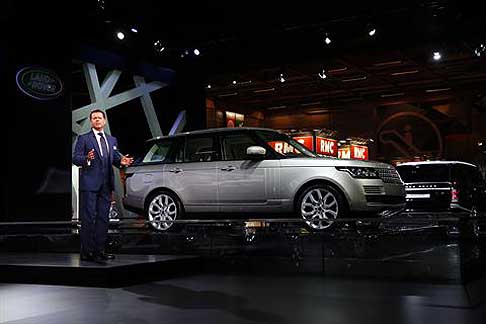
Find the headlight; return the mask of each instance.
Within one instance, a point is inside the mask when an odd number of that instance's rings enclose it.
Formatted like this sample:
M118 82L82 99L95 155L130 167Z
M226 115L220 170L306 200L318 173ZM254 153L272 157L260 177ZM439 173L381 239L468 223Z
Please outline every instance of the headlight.
M353 177L356 178L379 178L377 171L373 168L367 167L336 167L337 170L347 172Z

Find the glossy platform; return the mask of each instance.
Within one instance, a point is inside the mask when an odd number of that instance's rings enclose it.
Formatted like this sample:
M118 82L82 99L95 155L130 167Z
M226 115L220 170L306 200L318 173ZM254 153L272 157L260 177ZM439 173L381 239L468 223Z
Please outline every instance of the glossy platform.
M131 284L164 279L176 275L178 276L196 271L201 267L199 257L189 256L155 255L129 255L125 254L117 255L115 259L102 264L80 260L78 253L0 253L0 264L1 282L69 285L86 286L114 287L125 286Z

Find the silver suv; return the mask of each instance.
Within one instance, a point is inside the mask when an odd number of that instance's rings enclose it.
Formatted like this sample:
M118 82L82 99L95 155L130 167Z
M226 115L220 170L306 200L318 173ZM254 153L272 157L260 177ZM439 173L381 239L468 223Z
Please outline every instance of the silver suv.
M184 133L173 136L159 137L148 141L149 146L143 159L126 170L124 205L126 209L145 215L153 228L159 231L166 231L177 226L171 221L188 218L212 217L244 217L269 215L273 218L291 216L302 218L311 230L321 230L330 226L336 218L360 214L373 215L388 210L404 208L405 190L401 179L393 166L384 163L330 158L320 158L296 141L284 134L271 129L255 128L223 128Z

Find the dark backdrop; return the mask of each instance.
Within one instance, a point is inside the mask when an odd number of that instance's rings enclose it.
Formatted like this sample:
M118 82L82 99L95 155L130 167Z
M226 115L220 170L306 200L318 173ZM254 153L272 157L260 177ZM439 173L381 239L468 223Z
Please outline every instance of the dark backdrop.
M69 106L70 78L70 41L60 35L59 21L54 21L33 11L21 11L22 8L17 8L9 17L5 31L6 39L1 49L5 55L1 59L6 72L1 74L4 78L6 93L2 107L2 161L2 210L0 221L45 220L68 220L71 215L70 191L71 187L70 165L71 117ZM26 66L40 66L55 72L62 80L64 87L64 93L56 99L41 101L27 96L17 88L15 78L17 71Z

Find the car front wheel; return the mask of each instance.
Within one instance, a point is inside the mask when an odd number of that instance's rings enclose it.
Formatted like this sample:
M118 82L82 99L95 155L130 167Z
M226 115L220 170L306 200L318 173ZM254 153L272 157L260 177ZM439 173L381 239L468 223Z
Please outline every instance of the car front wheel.
M328 185L322 184L317 184L309 187L302 192L299 198L297 206L297 213L305 222L308 227L312 230L318 231L326 229L330 227L338 217L341 217L345 212L345 205L341 194L334 188Z

